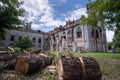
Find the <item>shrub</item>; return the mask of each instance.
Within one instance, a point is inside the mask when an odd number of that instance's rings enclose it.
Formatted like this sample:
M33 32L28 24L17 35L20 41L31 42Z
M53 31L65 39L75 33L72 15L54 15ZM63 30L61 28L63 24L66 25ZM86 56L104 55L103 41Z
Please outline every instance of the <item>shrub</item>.
M31 47L33 46L32 43L31 39L27 36L24 36L23 38L16 42L16 47L20 48L22 50L26 50Z

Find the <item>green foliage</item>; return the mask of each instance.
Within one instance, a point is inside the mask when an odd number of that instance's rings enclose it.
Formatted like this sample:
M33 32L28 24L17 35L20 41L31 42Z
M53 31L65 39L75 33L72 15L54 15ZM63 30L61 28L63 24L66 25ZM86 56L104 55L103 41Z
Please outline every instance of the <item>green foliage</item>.
M107 43L108 47L108 50L112 50L111 49L114 44L113 42L109 42Z
M116 30L115 33L113 40L114 44L116 48L120 48L120 30Z
M85 18L82 19L83 23L91 25L93 27L97 27L98 21L100 21L103 25L107 25L105 26L110 30L111 30L115 29L120 30L120 0L94 0L88 4L88 16L89 17Z
M31 39L27 36L24 36L23 38L16 42L16 47L20 48L21 50L25 50L33 46L32 43Z
M11 29L13 29L17 27L22 25L23 23L24 22L20 20L19 17L24 15L23 14L24 11L21 7L21 5L24 3L19 1L21 0L0 0L0 39L5 37L5 34L6 30Z

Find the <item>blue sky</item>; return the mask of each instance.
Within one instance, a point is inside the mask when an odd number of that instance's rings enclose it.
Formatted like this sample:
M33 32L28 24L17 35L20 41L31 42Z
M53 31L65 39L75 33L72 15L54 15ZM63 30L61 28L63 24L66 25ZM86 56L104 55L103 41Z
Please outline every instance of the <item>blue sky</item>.
M64 25L66 20L70 19L71 20L75 19L76 20L80 18L82 16L80 15L84 15L87 16L86 12L86 8L87 0L24 0L23 8L25 9L24 19L28 19L26 20L33 22L32 27L32 29L36 30L40 30L48 32L49 31L54 29L54 28L59 26L60 25ZM114 34L110 32L107 32L110 34L107 34L108 38L107 39L111 40L110 36Z

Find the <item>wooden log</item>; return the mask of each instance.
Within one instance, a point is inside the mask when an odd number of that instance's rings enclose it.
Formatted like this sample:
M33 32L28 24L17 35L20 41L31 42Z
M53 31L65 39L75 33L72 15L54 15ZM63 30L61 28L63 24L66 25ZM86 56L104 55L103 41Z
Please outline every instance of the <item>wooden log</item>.
M98 64L94 58L86 57L64 57L63 59L62 57L60 61L59 59L58 66L58 72L60 80L101 80L102 74L100 68Z
M45 67L52 64L53 57L45 55L46 54L41 54L37 55L32 55L32 57L42 60L42 67Z
M51 64L52 63L52 59L49 57L40 56L38 56L40 55L36 56L26 57L28 56L23 57L19 57L16 61L15 69L16 73L21 74L31 74L39 70L44 67L46 67L46 66Z
M42 60L38 59L34 57L19 57L16 62L15 69L16 73L21 74L31 74L40 69L41 69L42 65Z

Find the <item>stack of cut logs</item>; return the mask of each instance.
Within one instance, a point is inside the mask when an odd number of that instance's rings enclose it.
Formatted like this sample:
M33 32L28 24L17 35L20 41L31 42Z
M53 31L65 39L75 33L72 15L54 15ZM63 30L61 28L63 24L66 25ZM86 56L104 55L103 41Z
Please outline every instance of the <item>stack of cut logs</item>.
M94 58L86 57L62 57L64 58L59 59L58 65L58 69L59 79L62 80L101 80L102 75L101 72L100 68L98 64Z

